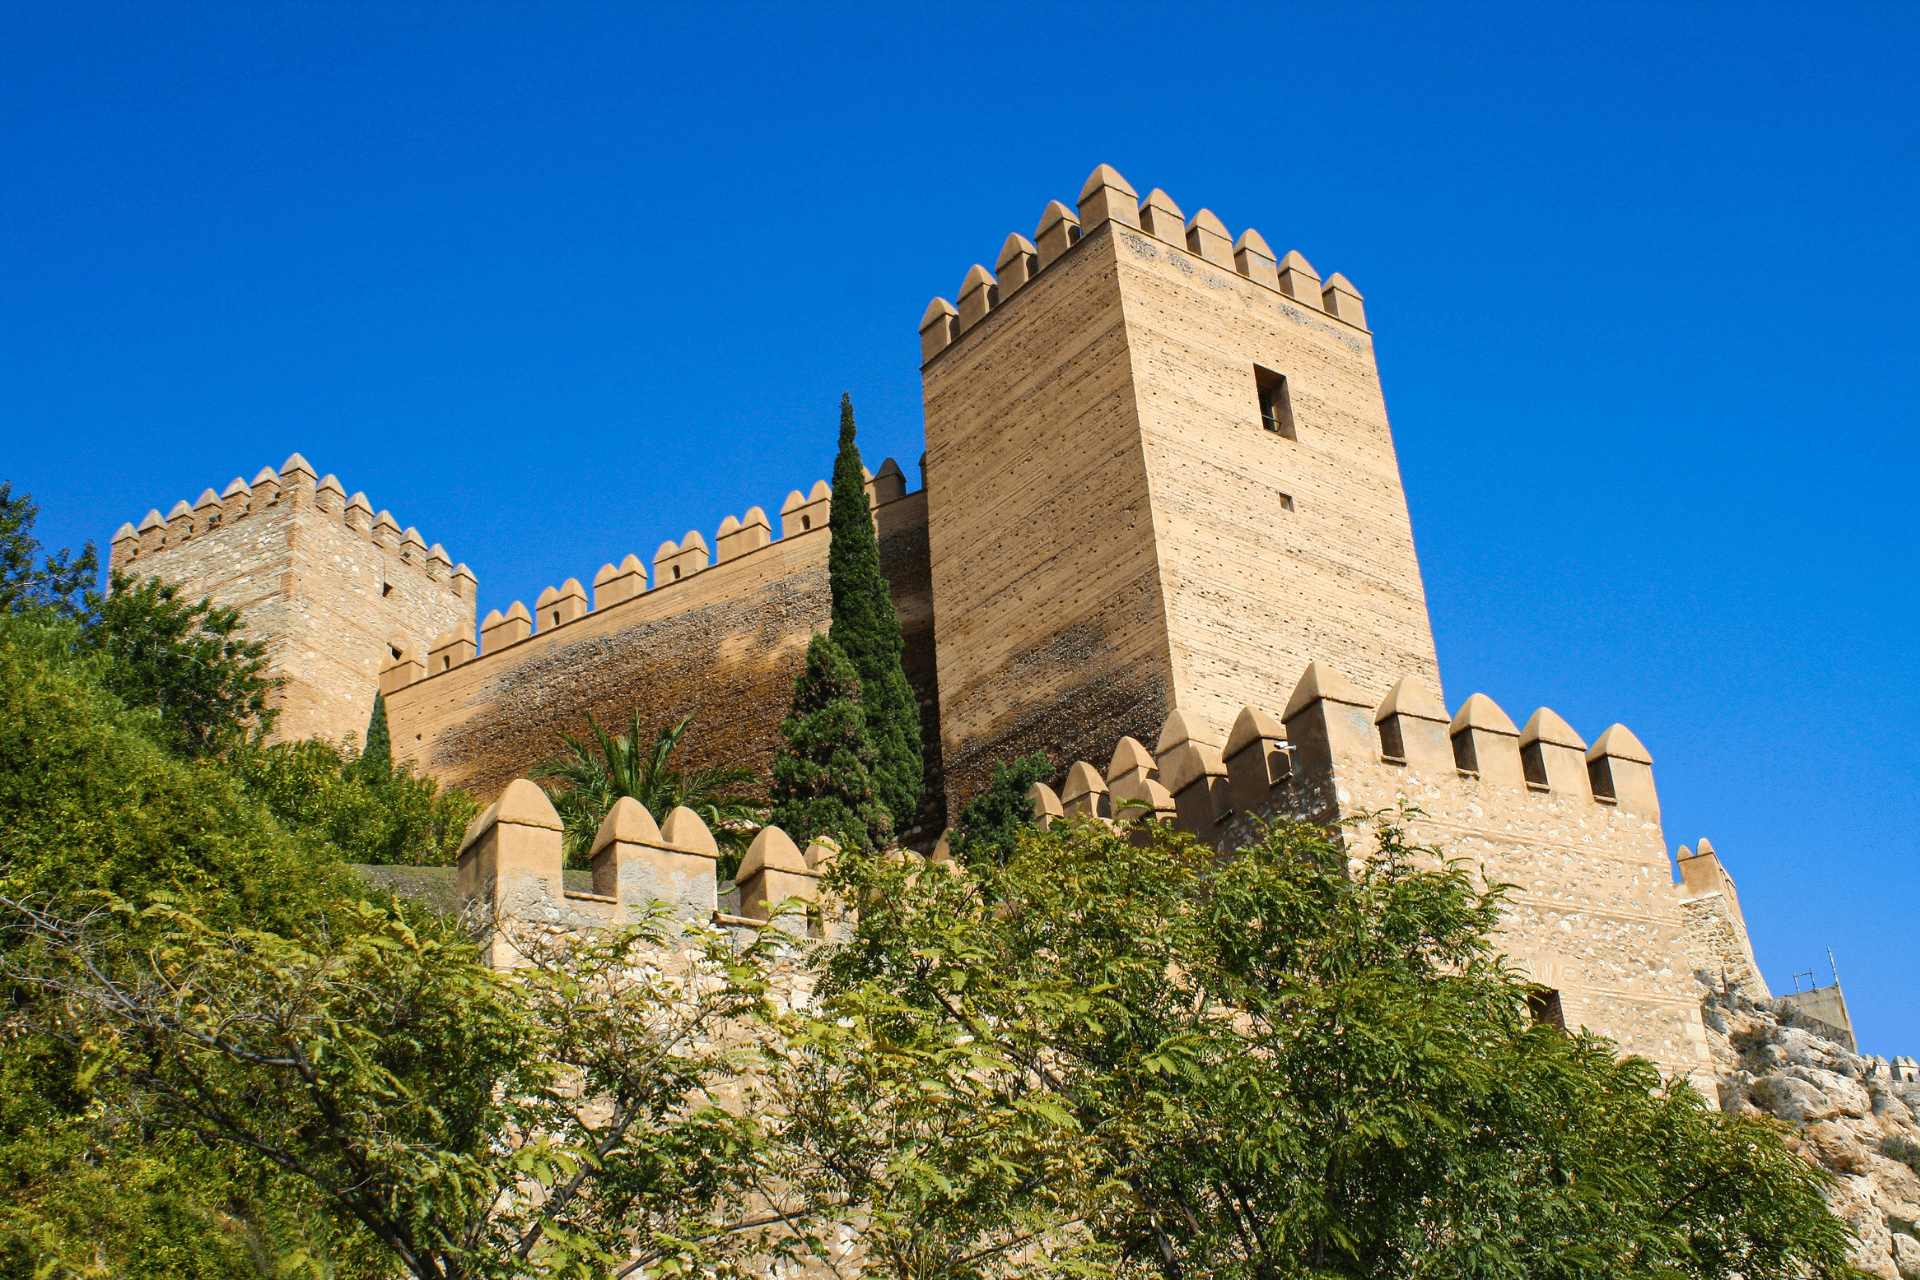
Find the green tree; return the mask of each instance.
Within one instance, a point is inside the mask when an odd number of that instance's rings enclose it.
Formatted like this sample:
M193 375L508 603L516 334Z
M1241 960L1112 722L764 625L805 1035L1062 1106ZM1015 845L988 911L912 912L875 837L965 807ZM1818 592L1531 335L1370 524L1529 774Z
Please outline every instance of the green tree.
M1372 828L1372 854L1355 868L1339 834L1282 824L1229 859L1163 826L1119 831L1080 819L1019 833L1013 855L937 875L873 858L843 858L830 875L861 907L853 937L831 955L778 1137L799 1181L832 1185L878 1271L927 1279L1051 1273L1264 1279L1300 1277L1842 1277L1849 1234L1823 1203L1824 1176L1788 1151L1776 1126L1708 1110L1697 1092L1601 1040L1530 1021L1524 984L1493 949L1504 898L1383 820Z
M213 927L167 903L72 918L0 894L0 920L32 945L14 949L0 974L27 997L12 1022L85 1060L93 1111L108 1126L138 1115L154 1130L190 1136L214 1150L244 1153L288 1188L325 1202L335 1220L390 1261L363 1274L441 1279L715 1273L743 1255L792 1256L803 1242L762 1192L765 1145L750 1109L729 1112L716 1103L768 1026L767 980L777 931L740 949L728 934L663 929L659 916L588 942L559 943L537 931L518 942L528 963L504 975L489 968L460 924L413 909L343 902L321 926L287 932Z
M867 731L859 677L850 660L827 635L815 635L808 646L804 671L797 677L790 715L779 725L783 744L776 754L770 794L772 805L770 820L802 845L816 835L831 835L846 849L873 849L891 842L893 825L880 797L875 771L879 755Z
M106 655L81 649L77 623L38 616L0 616L0 893L41 910L83 917L107 896L143 902L162 894L211 924L287 928L315 916L346 884L335 859L293 842L217 761L184 762L153 741L154 713L134 713L99 683L114 665ZM332 1228L304 1226L317 1198L263 1188L258 1169L235 1153L214 1154L184 1135L159 1132L135 1115L104 1123L87 1080L85 1055L21 1022L35 1005L19 987L0 979L0 1186L0 1274L217 1278L250 1272L257 1252L291 1275L311 1275L331 1255ZM0 930L0 964L32 963L32 941L15 930Z
M261 739L271 729L278 712L269 702L282 680L268 675L267 644L243 637L244 624L238 609L216 607L207 598L193 604L180 599L180 587L153 577L139 581L115 573L110 595L90 597L93 618L81 637L82 647L112 659L102 684L130 705L158 708L162 742L187 758L217 755L242 742Z
M433 778L415 774L411 763L386 770L385 781L375 781L358 757L323 738L269 744L253 744L229 752L224 761L228 772L302 843L326 845L328 856L359 865L452 866L466 828L481 806L462 788L441 788Z
M99 570L96 548L90 540L77 557L64 547L58 555L40 559L41 545L32 533L40 509L29 494L13 496L11 481L0 483L0 611L16 613L28 610L48 610L65 617L78 619L87 616L87 593L93 589Z
M587 713L588 736L584 739L560 732L566 752L535 767L528 776L551 783L548 788L562 821L569 863L582 867L608 811L620 798L630 796L644 805L657 822L664 822L673 809L684 806L699 814L729 855L720 871L729 875L765 817L765 810L747 789L758 783L757 774L742 765L714 764L687 773L672 766L672 759L694 718L693 713L654 733L649 741L634 709L625 734L611 735Z
M835 643L852 663L861 684L861 710L877 756L871 771L881 800L898 832L913 827L925 783L919 707L900 661L904 645L888 582L880 568L879 548L859 450L850 395L842 395L838 454L834 465L830 514L829 578L832 600L831 634Z
M373 785L383 784L391 780L393 773L391 741L384 695L376 692L363 749L355 765L355 774L360 780Z
M1045 782L1053 773L1053 763L1043 751L1008 763L996 763L989 786L966 804L948 839L953 855L967 861L985 857L1004 862L1015 854L1019 832L1036 825L1029 793L1035 784Z

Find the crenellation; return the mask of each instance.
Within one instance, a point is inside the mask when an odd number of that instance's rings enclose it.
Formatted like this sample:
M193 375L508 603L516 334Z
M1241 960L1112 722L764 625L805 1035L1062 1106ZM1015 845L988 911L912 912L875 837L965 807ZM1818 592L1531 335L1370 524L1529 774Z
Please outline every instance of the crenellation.
M1203 208L1186 224L1185 241L1190 252L1208 262L1227 267L1234 266L1232 237L1220 219L1208 209Z
M1367 326L1362 296L1341 273L1335 272L1327 281L1321 295L1323 308L1327 313L1359 329L1365 330Z
M645 568L636 555L630 554L625 556L618 567L610 563L604 565L594 578L594 609L599 610L635 597L647 591L647 577Z
M569 578L558 588L550 586L544 589L537 598L535 610L541 632L562 626L589 613L585 590L577 579Z
M1525 777L1519 754L1519 731L1501 707L1485 694L1475 693L1465 701L1449 725L1456 767L1462 773L1480 777L1492 785L1507 787L1525 786Z
M1044 271L1082 239L1082 229L1075 212L1056 199L1047 205L1038 224L1033 238L1037 248L1040 269Z
M1536 709L1520 733L1519 742L1523 774L1529 787L1592 796L1592 785L1585 759L1588 744L1564 720L1549 708Z
M922 343L922 358L923 364L951 344L958 337L959 311L944 298L936 297L929 302L919 327Z
M988 312L999 303L999 285L993 274L980 264L975 264L969 270L962 283L959 293L959 331L964 332L985 317Z
M754 505L742 517L736 518L730 515L724 519L717 534L715 548L718 561L723 562L769 545L772 541L770 521L762 508Z
M797 489L790 492L781 507L783 538L789 538L819 529L826 529L832 489L825 480L816 481L809 493L803 496Z
M1450 723L1443 704L1416 676L1406 676L1396 683L1375 710L1374 719L1379 736L1382 759L1392 763L1411 764L1421 768L1440 770L1455 766L1455 755L1449 734Z
M1247 228L1233 245L1233 263L1241 275L1269 289L1278 290L1277 260L1262 236L1252 228Z
M424 567L429 579L437 582L449 577L453 567L451 559L441 544L435 542L425 553Z
M1090 230L1109 220L1134 228L1139 227L1138 195L1132 186L1111 165L1101 164L1095 168L1086 181L1077 201L1080 225L1085 229Z
M250 513L252 497L251 488L243 478L236 476L222 493L220 519L222 523L230 523Z
M386 510L382 509L374 517L371 533L372 542L383 550L398 551L401 538L401 530L396 519Z
M360 534L370 542L374 515L372 505L364 492L356 492L347 499L342 515L342 524L344 528Z
M472 660L477 655L477 646L471 635L445 631L435 638L429 652L427 664L427 675L437 674Z
M321 513L330 516L342 516L347 503L344 489L337 477L330 473L317 482L313 492L312 501L314 508Z
M1184 246L1186 242L1186 217L1178 205L1162 189L1154 188L1139 206L1137 226L1148 234L1171 245Z
M996 260L995 270L1002 297L1009 297L1038 273L1038 252L1032 242L1018 233L1009 233Z
M1260 818L1287 818L1329 823L1410 804L1400 819L1413 843L1435 843L1490 884L1510 885L1501 946L1530 979L1558 992L1570 1026L1586 1025L1681 1076L1698 1072L1705 1064L1705 1037L1684 959L1692 917L1724 919L1723 899L1737 913L1737 899L1719 866L1685 860L1686 887L1676 891L1659 823L1606 802L1570 777L1563 761L1547 756L1550 788L1530 787L1518 773L1520 731L1499 732L1504 715L1486 698L1452 722L1512 745L1513 782L1501 784L1459 771L1446 747L1446 709L1416 676L1401 677L1377 702L1329 664L1316 660L1300 675L1282 723L1254 706L1241 709L1220 764L1209 723L1184 707L1166 717L1155 769L1135 740L1121 738L1109 776L1114 813L1135 798L1150 805L1129 812L1172 823L1226 853L1256 837ZM1100 817L1096 772L1082 761L1069 769L1059 792L1031 791L1035 817L1046 823L1075 814ZM1550 712L1530 720L1531 742L1571 753L1578 735ZM1407 747L1404 757L1383 752L1374 730L1397 722ZM1345 836L1356 857L1371 851L1366 828L1348 828Z
M1321 278L1304 256L1295 249L1288 253L1278 266L1279 289L1300 304L1317 310L1323 306L1323 292Z

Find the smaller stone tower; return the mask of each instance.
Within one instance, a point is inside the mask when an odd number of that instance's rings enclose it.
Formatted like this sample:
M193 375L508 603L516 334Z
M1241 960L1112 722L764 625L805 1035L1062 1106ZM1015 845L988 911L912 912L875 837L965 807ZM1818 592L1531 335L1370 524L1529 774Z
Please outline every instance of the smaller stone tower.
M220 495L209 487L192 506L182 500L164 520L156 508L137 527L124 523L112 539L110 564L115 572L179 583L185 597L240 609L251 637L267 641L271 674L283 678L275 736L290 739L319 735L338 741L348 732L363 733L383 669L423 661L430 643L445 633L473 635L477 581L465 564L454 565L440 544L428 546L415 528L402 528L385 509L376 513L362 492L348 497L334 475L320 480L298 452L279 469L265 468L249 484L237 476Z

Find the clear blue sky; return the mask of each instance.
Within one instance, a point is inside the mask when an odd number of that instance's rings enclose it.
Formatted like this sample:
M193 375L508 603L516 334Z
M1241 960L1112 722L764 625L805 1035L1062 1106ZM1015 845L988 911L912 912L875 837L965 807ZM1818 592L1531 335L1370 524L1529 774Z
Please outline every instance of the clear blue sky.
M1451 705L1482 689L1520 719L1545 702L1589 736L1620 719L1651 747L1673 844L1711 837L1737 878L1764 970L1778 989L1834 951L1867 1051L1920 1053L1914 503L1920 26L1914 5L817 5L407 4L7 4L0 66L0 473L41 497L48 540L74 543L299 452L472 565L489 608L760 504L827 474L839 392L854 393L870 466L893 454L913 477L922 444L915 326L924 306L1102 163L1351 278L1367 296Z

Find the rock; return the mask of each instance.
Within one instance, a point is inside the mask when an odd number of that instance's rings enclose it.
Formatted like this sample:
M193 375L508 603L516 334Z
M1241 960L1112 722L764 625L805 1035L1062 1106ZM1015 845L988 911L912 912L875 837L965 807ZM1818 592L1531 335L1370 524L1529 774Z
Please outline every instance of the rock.
M1920 1241L1905 1233L1894 1233L1891 1238L1891 1251L1899 1274L1906 1280L1920 1280Z
M1736 1114L1762 1109L1790 1126L1781 1139L1787 1148L1836 1177L1828 1196L1832 1212L1851 1226L1858 1242L1851 1261L1864 1272L1888 1280L1920 1280L1920 1173L1920 1084L1889 1080L1885 1060L1860 1056L1802 1026L1782 1025L1774 1007L1704 989L1702 1005L1716 1009L1707 1033L1721 1109Z
M1790 1124L1801 1125L1837 1114L1825 1094L1811 1083L1796 1076L1774 1074L1760 1077L1748 1087L1748 1093L1756 1105Z

